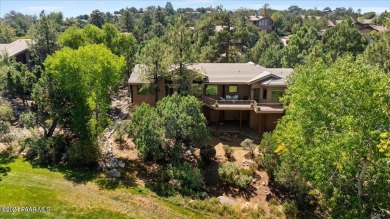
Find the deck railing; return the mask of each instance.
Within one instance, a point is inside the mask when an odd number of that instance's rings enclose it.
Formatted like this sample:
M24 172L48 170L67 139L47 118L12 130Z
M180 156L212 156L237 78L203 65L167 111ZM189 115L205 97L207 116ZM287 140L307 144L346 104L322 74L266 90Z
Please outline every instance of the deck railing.
M249 108L253 108L254 111L257 112L261 111L260 107L264 107L283 108L283 104L281 103L258 103L257 101L253 100L218 100L208 97L203 97L202 99L205 104L215 107L220 107L226 105L235 106L246 106Z

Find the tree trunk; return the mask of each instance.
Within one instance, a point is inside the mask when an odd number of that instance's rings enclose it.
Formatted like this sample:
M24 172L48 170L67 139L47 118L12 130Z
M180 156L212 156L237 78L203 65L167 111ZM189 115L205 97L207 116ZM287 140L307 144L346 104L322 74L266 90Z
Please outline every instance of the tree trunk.
M361 198L363 194L363 188L362 190L364 177L366 171L367 163L367 162L363 157L363 161L361 170L358 176L357 186L358 190L358 194L357 194L359 198Z
M156 61L155 64L155 72L154 76L155 92L155 102L157 105L158 97L158 89L159 91L158 86L158 61Z
M52 123L52 124L49 129L47 133L47 136L46 137L48 138L52 136L55 130L58 120L59 119L55 118Z

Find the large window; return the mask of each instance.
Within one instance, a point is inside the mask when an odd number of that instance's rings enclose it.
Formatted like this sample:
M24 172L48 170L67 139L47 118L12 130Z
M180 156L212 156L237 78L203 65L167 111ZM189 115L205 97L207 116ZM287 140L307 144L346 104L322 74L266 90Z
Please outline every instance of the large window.
M283 90L272 90L272 100L280 101L279 100L279 98L283 96Z
M214 85L209 84L205 85L205 95L207 96L214 95L218 95L218 85Z
M238 86L236 85L229 85L228 88L228 92L231 93L237 93L238 89Z

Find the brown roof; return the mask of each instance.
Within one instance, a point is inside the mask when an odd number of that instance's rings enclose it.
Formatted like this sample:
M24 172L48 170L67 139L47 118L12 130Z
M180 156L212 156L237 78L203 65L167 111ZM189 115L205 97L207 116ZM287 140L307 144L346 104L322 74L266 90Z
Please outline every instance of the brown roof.
M17 55L29 49L28 48L28 47L31 42L31 40L29 39L20 39L8 44L0 44L0 53L6 52L10 58L11 57Z
M284 85L286 77L294 70L290 68L265 68L250 62L251 63L200 63L194 64L190 67L198 71L206 76L204 82L204 83L223 84L229 83L240 84L251 84L261 80L266 79L273 77L281 80L274 80L269 82L269 85L280 85L282 81ZM132 74L129 79L128 83L133 84L139 84L146 83L141 81L140 74L140 69L139 65L136 65Z

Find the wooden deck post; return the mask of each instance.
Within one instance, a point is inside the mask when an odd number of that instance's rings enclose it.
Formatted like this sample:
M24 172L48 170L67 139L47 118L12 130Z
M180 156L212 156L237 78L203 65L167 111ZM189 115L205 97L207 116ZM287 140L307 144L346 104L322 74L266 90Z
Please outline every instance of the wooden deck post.
M240 131L242 131L242 110L240 110Z
M218 130L218 128L220 117L219 119L220 115L218 110L217 113L218 111L218 115L216 123L216 130Z

